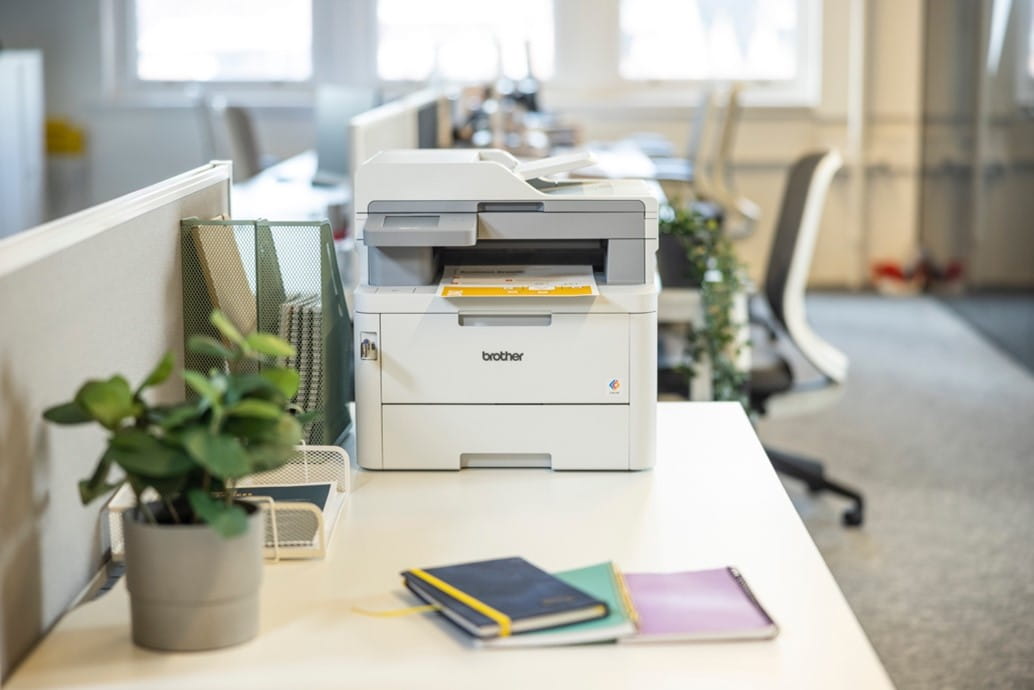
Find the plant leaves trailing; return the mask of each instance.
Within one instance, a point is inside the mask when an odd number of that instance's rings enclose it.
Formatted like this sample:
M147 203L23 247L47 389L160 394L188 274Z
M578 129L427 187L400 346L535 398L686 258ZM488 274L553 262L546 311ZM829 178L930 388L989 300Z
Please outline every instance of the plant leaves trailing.
M744 267L737 258L731 242L715 219L707 219L697 211L677 205L661 208L660 231L675 236L683 246L689 266L688 274L692 281L699 284L704 315L703 327L693 328L687 338L686 347L691 363L706 358L711 364L712 396L714 400L738 402L750 411L746 393L746 373L739 370L737 360L741 350L737 337L742 325L733 319L734 300L745 291ZM681 369L688 386L696 373L691 365Z

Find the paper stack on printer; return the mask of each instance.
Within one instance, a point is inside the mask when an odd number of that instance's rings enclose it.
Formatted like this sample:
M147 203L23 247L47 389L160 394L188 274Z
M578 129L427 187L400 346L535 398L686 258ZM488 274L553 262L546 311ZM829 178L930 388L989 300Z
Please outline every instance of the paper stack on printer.
M481 647L519 647L565 645L612 641L629 642L762 639L774 637L779 629L734 567L671 573L622 573L610 562L549 574L521 558L505 558L433 568L407 570L402 573L404 585L421 599L434 607L444 618L468 633Z

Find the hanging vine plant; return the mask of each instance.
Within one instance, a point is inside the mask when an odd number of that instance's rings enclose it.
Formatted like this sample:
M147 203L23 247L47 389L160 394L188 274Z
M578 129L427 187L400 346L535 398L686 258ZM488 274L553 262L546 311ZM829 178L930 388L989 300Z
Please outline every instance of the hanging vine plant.
M695 324L687 336L686 350L690 364L679 367L688 387L696 372L693 364L705 359L711 363L712 398L721 401L736 401L747 407L746 374L737 367L737 360L742 347L736 338L743 325L734 319L734 302L745 290L744 267L737 257L730 241L715 218L706 216L691 208L665 205L660 209L660 233L673 236L683 248L686 260L685 271L688 284L700 289L704 317L702 325Z

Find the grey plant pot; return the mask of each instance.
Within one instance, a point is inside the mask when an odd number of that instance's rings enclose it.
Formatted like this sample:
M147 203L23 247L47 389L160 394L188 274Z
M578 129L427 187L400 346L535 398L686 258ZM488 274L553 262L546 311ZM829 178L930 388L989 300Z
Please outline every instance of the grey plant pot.
M259 591L262 577L264 534L263 512L248 505L248 529L244 534L228 539L222 537L207 525L157 525L144 522L132 510L125 513L124 528L127 587L130 595L133 642L139 646L168 651L194 651L215 649L239 644L256 637L259 620Z

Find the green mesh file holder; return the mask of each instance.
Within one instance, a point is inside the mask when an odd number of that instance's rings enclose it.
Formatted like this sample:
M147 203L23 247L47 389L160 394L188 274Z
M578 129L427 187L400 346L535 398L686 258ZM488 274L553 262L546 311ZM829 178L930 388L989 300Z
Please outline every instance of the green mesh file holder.
M321 415L306 427L304 441L315 444L331 444L339 442L351 423L347 403L353 399L352 374L352 334L329 222L245 220L203 220L191 218L181 221L184 339L197 333L220 337L208 319L213 307L222 310L243 334L256 330L279 335L295 347L296 355L278 360L277 365L295 368L300 374L299 390L292 403L303 411L320 411ZM215 358L185 350L185 367L203 372L225 364Z

